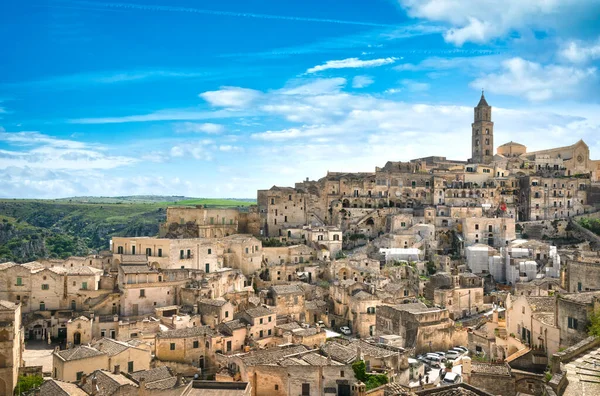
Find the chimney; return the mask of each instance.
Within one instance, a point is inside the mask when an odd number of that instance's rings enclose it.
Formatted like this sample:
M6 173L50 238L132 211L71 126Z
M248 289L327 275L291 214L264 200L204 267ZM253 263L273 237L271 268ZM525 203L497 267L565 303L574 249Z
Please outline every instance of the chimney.
M144 377L141 377L138 382L139 389L138 394L139 395L145 395L146 387L145 383L146 381Z
M114 373L115 375L119 375L120 373L120 365L115 365L114 368Z
M94 396L96 395L98 390L97 387L97 379L95 375L92 378L92 388L90 394L90 396Z
M99 343L98 344L96 348L97 350L102 351L103 347L103 343L101 342Z
M362 360L362 351L360 345L357 345L356 355L356 359L358 360Z
M182 384L182 375L181 373L177 373L177 377L175 385L175 387L180 387Z

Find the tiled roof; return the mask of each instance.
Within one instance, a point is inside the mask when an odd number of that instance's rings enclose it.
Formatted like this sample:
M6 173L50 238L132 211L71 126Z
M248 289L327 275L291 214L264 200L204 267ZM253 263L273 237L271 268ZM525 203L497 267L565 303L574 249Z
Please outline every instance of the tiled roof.
M235 330L245 328L249 325L243 320L237 319L221 323L219 327L219 329L223 330L223 327L230 335Z
M279 347L258 351L254 351L242 356L241 359L246 366L267 365L277 365L279 361L287 357L303 352L308 351L308 348L302 345L294 345L287 347Z
M123 265L123 263L120 267L124 274L129 274L150 273L158 273L158 270L152 268L147 265L143 264L144 265Z
M291 285L275 285L271 286L271 290L277 294L286 294L303 293L303 291L298 285L294 284L289 284Z
M5 263L0 263L0 270L4 270L15 266L17 265L19 265L13 262L3 262Z
M216 334L210 327L206 326L199 327L194 327L178 329L164 332L157 334L156 338L180 338L195 337L207 335L207 336L211 336Z
M228 302L223 299L201 299L200 301L199 299L199 304L203 304L208 305L220 307L226 304Z
M328 305L326 301L322 300L308 300L310 301L305 301L305 309L308 310L315 310L324 309Z
M177 382L177 378L178 377L174 376L173 377L161 379L150 383L146 383L146 389L159 390L163 390L175 388ZM183 386L185 382L181 381L181 386Z
M283 359L280 363L280 365L285 366L289 366L300 365L305 366L309 365L314 366L325 366L332 365L339 366L343 364L333 360L329 360L325 357L314 352L308 353Z
M593 291L591 292L585 292L566 294L560 294L560 298L565 300L587 304L591 304L594 297L600 298L600 291Z
M554 312L539 312L533 314L532 317L546 325L553 326L555 325L555 316Z
M87 396L87 394L75 384L65 382L51 379L44 382L40 387L40 394L47 396Z
M376 345L371 344L362 340L353 340L348 346L356 350L356 346L360 346L362 353L371 357L381 358L393 355L397 355L399 353L383 348L385 347L380 347Z
M363 301L370 300L378 300L379 298L365 291L361 290L360 291L356 293L351 297L358 300L365 300Z
M17 309L18 305L6 300L0 300L0 310L11 310L13 311Z
M121 256L121 260L123 264L146 263L148 259L146 255L136 255L124 254Z
M244 313L253 318L257 318L266 316L274 314L271 310L262 306L258 306L258 307L245 310Z
M114 356L128 349L133 347L125 342L115 340L108 338L103 338L91 345L100 351L105 352L109 356Z
M145 378L146 383L149 383L173 377L173 375L168 367L164 366L160 366L152 369L146 370L142 370L131 373L130 375L137 383L141 378Z
M80 387L90 395L92 392L92 388L93 378L96 378L97 396L111 396L117 393L120 387L128 385L137 388L137 384L123 375L121 374L116 374L102 370L96 370L86 379L86 383Z
M321 349L325 354L338 361L344 363L352 362L356 357L356 353L357 351L355 347L354 348L346 346L334 341L331 341L324 344Z
M82 266L78 267L71 267L67 268L67 273L72 276L79 275L95 275L103 273L103 270L88 266Z
M98 350L88 346L82 345L77 347L56 352L54 353L61 358L66 361L71 361L99 356L101 355L105 355L105 353Z
M533 312L554 312L555 308L555 297L537 297L527 296L526 299L531 308Z
M477 373L495 375L501 375L510 376L510 369L508 365L504 363L500 364L488 363L484 363L472 361L472 372Z
M303 328L296 322L291 322L289 323L282 324L280 325L276 325L277 328L284 330L291 330Z
M33 272L40 270L45 269L45 266L42 264L36 261L32 261L32 262L21 264L24 267L28 269Z

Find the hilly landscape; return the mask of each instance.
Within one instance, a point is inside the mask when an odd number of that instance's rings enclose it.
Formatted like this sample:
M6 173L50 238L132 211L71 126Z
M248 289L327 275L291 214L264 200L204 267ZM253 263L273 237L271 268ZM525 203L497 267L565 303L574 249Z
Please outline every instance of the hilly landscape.
M74 255L84 255L108 249L111 236L152 236L158 234L159 224L165 221L167 206L205 205L211 207L245 207L256 203L251 199L212 199L163 196L133 196L131 197L79 197L51 200L34 200L6 199L0 200L0 262L11 261L22 263L42 258L64 258Z

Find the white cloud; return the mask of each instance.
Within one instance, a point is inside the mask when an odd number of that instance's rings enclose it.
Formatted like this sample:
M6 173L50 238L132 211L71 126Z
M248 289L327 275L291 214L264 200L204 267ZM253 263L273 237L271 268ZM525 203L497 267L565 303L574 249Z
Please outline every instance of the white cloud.
M559 53L561 57L571 62L576 63L585 63L593 60L600 59L600 39L594 43L584 43L575 41L571 41L566 44Z
M413 92L424 92L429 90L430 88L430 84L415 81L406 79L405 79L401 81L402 86L406 88L408 91Z
M329 79L324 79L304 80L306 79L293 80L287 83L285 87L275 92L284 95L299 95L304 96L319 95L329 93L335 93L340 91L345 86L347 82L345 78L327 78Z
M198 123L184 122L186 123L176 124L175 127L175 131L179 133L197 133L218 134L222 133L225 129L224 125L219 124L209 123Z
M256 100L261 96L261 92L255 90L236 87L229 87L225 86L216 91L208 91L200 94L199 96L208 102L212 105L217 107L236 108L244 107Z
M523 97L531 101L542 101L554 98L567 98L575 95L580 88L592 78L596 78L596 68L590 68L581 69L573 67L554 65L543 65L516 57L507 60L502 63L502 71L479 78L472 82L471 86L478 89L482 87L490 92Z
M97 145L71 140L56 138L36 132L10 132L0 131L0 141L6 142L9 148L0 151L0 169L27 167L33 169L60 170L80 170L111 169L136 163L137 159L129 157L108 154L106 148Z
M358 75L360 76L355 76L352 81L352 87L355 88L363 88L368 86L374 83L374 79L372 77L365 75Z
M239 152L243 151L241 147L230 145L220 145L219 148L220 151L225 152Z
M377 67L393 63L398 59L394 57L387 57L389 58L384 58L368 60L361 60L357 58L349 58L341 60L331 60L322 65L315 66L310 68L305 72L309 74L330 69L356 68L360 68Z
M186 157L190 156L198 160L207 161L212 161L213 157L213 151L215 150L214 141L207 139L196 141L189 141L183 142L172 147L169 154L173 157Z
M445 41L461 46L466 42L483 43L505 36L514 31L549 30L561 28L572 28L577 22L586 18L590 12L598 11L598 2L586 0L499 0L398 0L400 5L407 10L409 16L448 24L449 28L444 34Z

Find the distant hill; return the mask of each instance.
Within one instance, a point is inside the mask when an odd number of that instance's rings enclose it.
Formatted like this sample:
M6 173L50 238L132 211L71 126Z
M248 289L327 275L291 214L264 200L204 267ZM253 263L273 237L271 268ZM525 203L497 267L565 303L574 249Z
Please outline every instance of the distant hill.
M26 262L41 258L65 258L72 255L83 255L109 248L109 241L114 236L153 236L158 234L159 223L166 221L166 207L178 205L206 205L210 207L244 207L254 204L254 199L211 199L163 196L132 196L130 197L79 197L51 200L0 199L0 261Z

